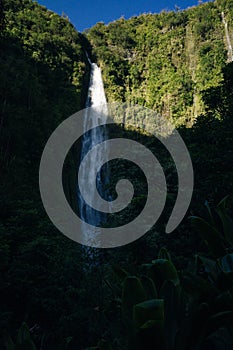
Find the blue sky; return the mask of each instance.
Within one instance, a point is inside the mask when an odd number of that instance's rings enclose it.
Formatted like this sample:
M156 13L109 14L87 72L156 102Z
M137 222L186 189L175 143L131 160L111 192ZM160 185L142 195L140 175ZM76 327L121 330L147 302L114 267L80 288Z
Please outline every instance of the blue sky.
M36 0L41 4L45 6L49 9L56 12L61 15L64 12L79 31L82 31L92 26L98 22L103 21L104 23L108 23L123 16L127 18L147 12L158 13L164 9L173 10L177 4L182 10L190 6L197 5L198 0L165 0L161 1L151 0Z

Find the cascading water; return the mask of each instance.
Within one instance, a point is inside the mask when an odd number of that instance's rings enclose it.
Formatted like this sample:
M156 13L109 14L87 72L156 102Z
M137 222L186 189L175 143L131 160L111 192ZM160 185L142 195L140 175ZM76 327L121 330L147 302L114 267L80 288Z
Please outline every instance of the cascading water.
M227 43L228 55L228 60L231 62L233 62L233 51L230 38L228 27L228 24L225 18L224 12L221 13L222 17L222 21L224 25L225 29L226 39Z
M91 62L88 57L91 68L90 80L86 105L87 110L85 116L80 163L84 158L89 150L93 149L95 145L106 140L107 131L105 126L98 127L99 124L105 123L107 116L107 103L102 79L101 70L96 64ZM103 214L93 209L92 203L95 203L98 199L93 188L93 179L96 179L96 186L101 196L104 192L104 188L107 182L107 168L103 177L101 172L97 172L99 166L103 164L103 152L100 152L96 151L83 169L79 177L79 185L81 185L84 190L89 192L89 197L91 201L90 205L87 204L79 192L79 208L80 218L84 221L96 227L95 232L98 233L98 227L104 220ZM94 239L93 234L93 229L90 233L86 231L82 232L90 241ZM93 119L93 114L98 116L98 122L95 122L96 118ZM107 148L103 150L107 153ZM91 126L91 130L87 131Z

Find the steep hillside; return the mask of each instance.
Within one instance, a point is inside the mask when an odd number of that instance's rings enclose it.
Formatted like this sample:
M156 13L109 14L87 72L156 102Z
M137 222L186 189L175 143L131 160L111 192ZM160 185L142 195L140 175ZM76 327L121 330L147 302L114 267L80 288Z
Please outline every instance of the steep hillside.
M1 84L0 89L2 111L1 124L1 131L3 138L1 145L1 153L3 165L11 164L18 161L17 156L22 150L23 146L25 153L29 148L35 158L35 154L32 150L35 145L41 143L40 149L48 136L57 124L72 113L83 107L83 89L86 67L85 57L81 44L81 37L67 20L28 0L19 1L5 0L2 2L3 20L1 35L1 69L0 76Z
M70 298L65 302L65 294L79 286L82 279L79 247L71 242L58 232L48 219L42 205L39 192L38 173L41 155L47 139L60 122L84 106L86 88L89 80L87 59L82 47L82 37L68 21L29 0L2 0L0 6L0 117L0 271L1 327L14 336L14 332L25 318L30 325L37 324L37 336L45 338L49 349L57 349L61 339L65 338L64 329L64 319L79 315ZM0 349L5 349L1 331L0 340ZM66 185L71 180L68 168ZM76 317L75 323L79 323Z
M25 198L25 190L32 189L30 195L38 190L38 168L41 154L46 141L51 133L60 122L84 106L86 87L88 83L88 74L89 66L86 61L86 57L82 48L82 35L78 33L68 20L59 16L34 2L27 0L20 1L14 0L3 0L1 8L2 28L0 40L1 49L0 66L0 82L1 125L0 160L1 168L6 179L4 191L9 192L8 198Z
M103 70L104 79L107 96L110 101L124 101L141 104L156 110L166 117L172 118L176 125L192 125L197 116L205 112L205 105L202 97L205 90L219 86L223 79L222 70L227 61L232 61L232 50L229 45L233 40L233 1L221 0L202 4L184 11L170 12L163 12L159 14L146 14L126 20L122 18L107 25L98 22L87 34L88 38L93 46L93 53Z

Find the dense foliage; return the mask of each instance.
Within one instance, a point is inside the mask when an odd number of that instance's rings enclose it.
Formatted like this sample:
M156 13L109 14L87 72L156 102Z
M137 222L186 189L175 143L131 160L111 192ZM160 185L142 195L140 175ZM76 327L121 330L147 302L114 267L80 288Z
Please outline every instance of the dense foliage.
M164 116L170 118L177 125L191 125L198 115L205 111L205 105L202 97L205 90L219 85L223 79L222 69L226 62L227 48L224 26L222 22L221 12L223 11L228 22L228 28L231 38L233 33L232 20L232 1L216 1L203 4L184 11L170 12L165 11L159 14L146 14L126 20L122 18L107 25L98 23L88 31L87 35L93 46L93 54L103 69L103 75L107 96L110 101L123 101L142 104L159 112Z
M80 248L59 235L47 218L41 203L38 182L38 173L40 158L48 137L61 121L84 106L89 67L82 45L82 37L67 20L28 0L19 1L5 0L1 2L1 29L0 44L1 48L0 65L0 165L1 173L0 196L0 215L1 219L0 232L0 267L1 329L6 329L12 336L24 319L33 328L41 343L46 342L48 346L70 335L69 321L85 317L73 307L73 300L82 294L82 290L78 288L82 279L79 273L81 264Z
M230 60L221 12L228 23L229 36L233 40L233 6L231 0L219 0L181 11L142 15L126 20L122 18L108 25L99 22L84 35L77 32L68 19L59 16L30 0L1 0L0 5L0 164L1 173L0 196L0 350L17 350L83 349L96 344L95 350L120 350L152 348L171 350L215 350L230 349L232 345L232 243L231 198L220 200L233 192L232 145L233 111L233 64ZM111 136L118 135L142 142L155 153L163 166L168 183L168 199L162 219L148 234L128 246L100 251L92 249L88 250L69 240L56 230L45 214L39 194L38 171L41 154L50 134L62 120L84 107L90 71L85 49L101 64L108 99L141 104L159 111L180 127L179 131L186 143L192 158L195 176L194 194L188 215L193 215L192 221L186 217L171 237L164 234L164 225L175 201L178 186L175 166L165 150L149 136L134 130L116 129L108 131ZM138 213L145 201L146 191L142 174L137 178L138 173L135 167L119 160L112 165L113 180L111 190L118 179L125 176L125 169L136 188L133 203L119 216L110 219L116 226ZM71 150L63 172L64 188L71 205L76 203L75 187L78 145ZM206 201L207 212L201 206Z

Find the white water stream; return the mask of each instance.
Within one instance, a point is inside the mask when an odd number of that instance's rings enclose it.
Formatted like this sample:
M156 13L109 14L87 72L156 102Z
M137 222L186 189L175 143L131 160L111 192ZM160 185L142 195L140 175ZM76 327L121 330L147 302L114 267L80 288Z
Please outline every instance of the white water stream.
M86 107L92 107L91 109L87 109L85 116L81 154L81 161L83 160L88 151L92 150L94 146L106 140L106 129L104 126L98 127L98 125L104 123L107 117L107 103L102 79L101 70L95 63L93 63L88 59L91 66L90 80L86 105ZM99 152L97 151L92 153L90 160L83 169L79 177L79 183L85 191L88 191L89 198L91 198L91 202L89 206L79 194L79 204L80 218L90 224L96 227L95 232L98 233L98 226L103 222L104 218L103 214L93 209L93 205L98 199L93 187L93 179L96 179L96 186L100 194L103 193L107 179L107 170L104 175L97 172L98 167L103 164L103 152ZM93 237L93 230L88 233L86 229L83 233L89 242L96 238ZM90 131L86 132L90 127L92 127ZM103 150L107 153L107 148Z
M227 43L228 55L228 60L231 62L233 62L233 53L230 37L228 28L228 24L225 18L224 13L224 12L221 13L222 17L222 21L224 25L225 29L226 39Z

